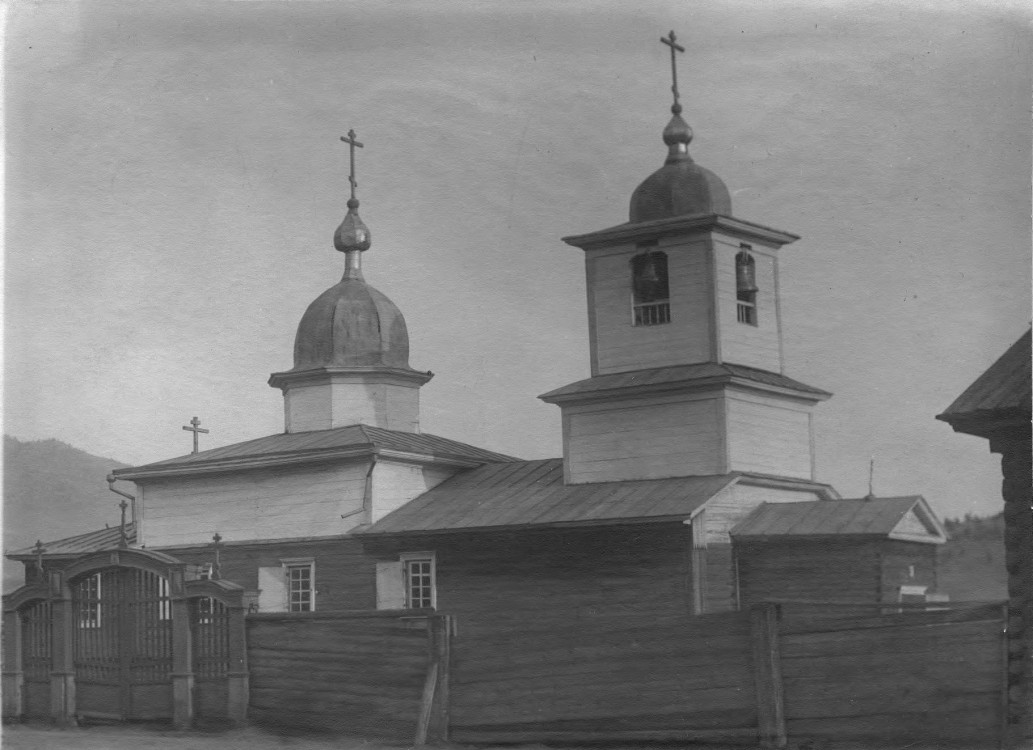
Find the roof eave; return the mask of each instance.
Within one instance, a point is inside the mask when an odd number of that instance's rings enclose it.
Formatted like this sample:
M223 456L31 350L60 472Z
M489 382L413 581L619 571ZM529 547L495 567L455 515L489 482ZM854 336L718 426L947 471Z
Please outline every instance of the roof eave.
M696 513L687 511L673 515L625 517L605 519L591 519L505 525L457 527L426 529L413 529L380 531L372 527L354 532L353 537L366 538L409 537L413 536L524 531L552 528L584 528L604 526L637 525L656 523L683 523Z
M353 448L325 450L292 454L277 454L169 465L151 468L143 467L114 470L114 475L120 479L133 481L251 470L367 458L375 455L381 458L428 465L435 465L459 468L471 468L492 462L442 455L433 455L378 448L372 444Z
M721 214L702 215L672 217L636 223L626 223L594 232L561 238L565 243L586 250L605 247L627 242L658 239L668 236L698 230L720 229L736 236L765 242L780 246L799 240L798 235Z
M558 393L562 388L537 396L544 402L560 405L608 400L617 395L637 396L671 392L689 392L712 389L727 385L733 385L744 389L785 396L809 403L816 403L831 398L831 393L818 390L802 390L789 387L769 384L730 374L723 374L694 378L690 378L659 383L613 387L564 394Z

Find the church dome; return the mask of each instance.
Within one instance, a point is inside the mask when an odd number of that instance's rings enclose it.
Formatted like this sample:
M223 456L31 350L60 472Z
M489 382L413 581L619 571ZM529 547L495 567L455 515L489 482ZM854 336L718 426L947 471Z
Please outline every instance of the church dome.
M311 303L302 318L296 334L294 352L294 370L322 367L386 367L408 369L409 342L406 324L400 310L386 296L364 282L361 277L350 277L346 275L341 282L327 290Z
M688 145L692 139L692 130L679 114L680 106L663 132L663 139L670 149L664 165L652 174L635 189L630 202L630 222L634 223L679 216L705 215L714 214L731 215L731 201L729 192L723 181L714 173L696 164L688 154Z

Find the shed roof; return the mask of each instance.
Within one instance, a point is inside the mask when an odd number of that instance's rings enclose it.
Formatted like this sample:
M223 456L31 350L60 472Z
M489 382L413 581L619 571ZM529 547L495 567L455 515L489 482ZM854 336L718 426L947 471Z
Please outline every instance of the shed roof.
M923 498L915 496L829 500L784 503L764 503L730 530L730 536L740 540L803 537L857 536L873 536L931 543L941 543L946 540L945 530Z
M1031 330L1027 332L981 375L937 418L950 423L957 431L982 434L986 427L993 427L995 423L1021 422L1028 428L1031 410Z
M108 549L114 549L119 546L120 538L120 527L110 527L74 536L52 541L43 542L44 549L43 558L51 558L57 556L75 556ZM6 556L11 559L29 559L37 557L33 546L9 552ZM135 527L131 524L126 524L127 538L129 544L134 544L136 540Z
M331 459L344 455L392 452L410 454L469 466L491 462L504 462L517 460L511 457L431 434L403 432L359 424L326 430L278 434L139 466L119 469L112 472L119 478L130 479L240 468L253 465L261 466Z
M696 385L719 384L736 382L796 393L802 397L820 401L832 395L828 392L809 386L780 374L747 366L728 363L704 362L699 363L647 369L602 375L575 382L544 394L538 397L548 402L570 400L615 390L668 388L691 384Z
M732 474L581 484L564 484L562 458L489 464L454 476L360 532L367 535L455 531L554 525L593 525L641 520L685 519L717 493L735 482L739 475Z

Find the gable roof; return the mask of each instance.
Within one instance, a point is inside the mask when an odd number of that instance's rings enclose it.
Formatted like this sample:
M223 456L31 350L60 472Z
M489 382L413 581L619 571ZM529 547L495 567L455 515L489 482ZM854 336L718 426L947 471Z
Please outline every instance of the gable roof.
M263 467L363 456L372 454L470 467L486 463L516 461L511 457L427 433L410 433L363 425L352 425L328 430L278 434L139 466L115 470L114 475L121 479L136 479Z
M93 531L82 534L53 541L43 543L45 550L43 557L48 559L60 556L77 556L98 551L118 548L120 540L120 528L116 526ZM6 556L10 559L32 559L37 556L33 546L9 552ZM128 544L134 544L136 540L135 527L131 524L127 524L126 528Z
M793 538L844 536L868 537L872 536L930 543L943 543L946 539L946 531L921 495L899 497L828 500L785 503L763 503L752 513L733 527L729 533L736 540L765 540Z
M358 533L365 535L467 531L500 528L613 524L637 521L684 520L716 494L736 481L740 475L733 474L577 484L564 484L562 459L555 459L488 464L452 477Z
M785 392L813 401L830 398L831 393L807 385L780 374L747 366L728 363L704 362L694 364L663 367L602 375L575 382L539 396L542 400L552 403L579 400L603 396L617 390L649 391L662 390L688 386L697 387L731 383Z
M965 390L937 419L948 422L956 431L981 435L989 428L1022 423L1028 430L1031 411L1031 330L1027 332Z

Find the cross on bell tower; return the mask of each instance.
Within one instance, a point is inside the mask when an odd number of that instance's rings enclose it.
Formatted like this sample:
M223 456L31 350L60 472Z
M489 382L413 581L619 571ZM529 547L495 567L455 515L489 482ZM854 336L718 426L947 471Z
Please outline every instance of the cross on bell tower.
M685 48L677 43L675 33L672 29L667 37L661 37L660 42L668 46L670 49L671 58L673 103L671 111L675 114L679 114L682 110L679 100L679 93L677 79L676 52L685 53Z

